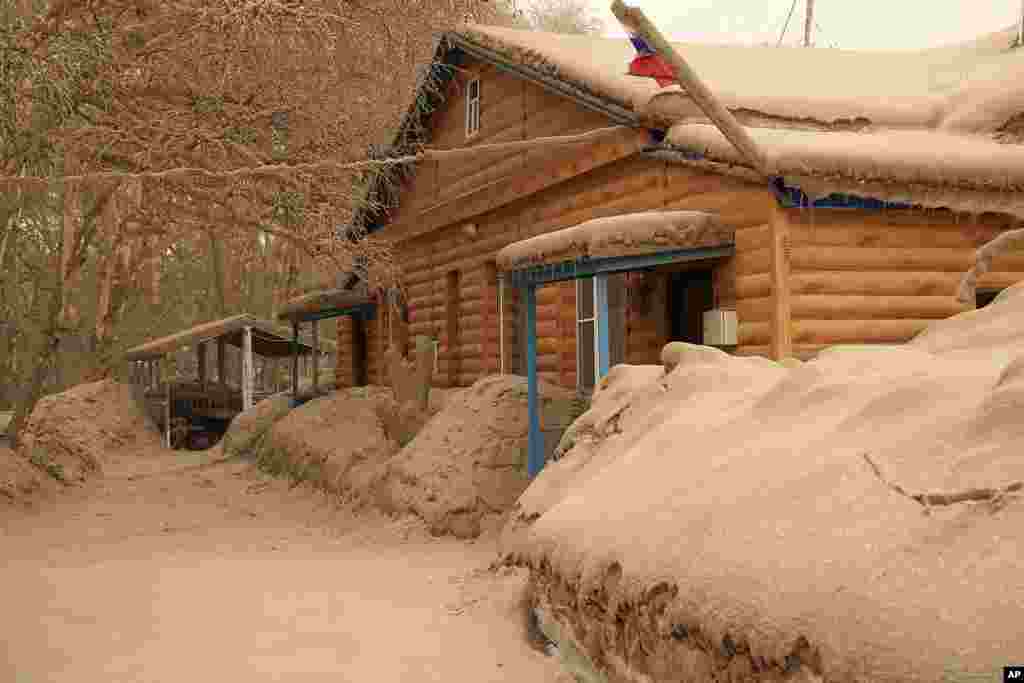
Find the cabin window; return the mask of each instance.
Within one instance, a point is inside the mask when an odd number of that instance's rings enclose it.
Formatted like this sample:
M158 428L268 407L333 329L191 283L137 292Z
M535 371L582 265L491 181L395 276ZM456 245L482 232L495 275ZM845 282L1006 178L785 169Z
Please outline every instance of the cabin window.
M470 80L467 87L466 110L466 137L470 138L479 133L480 127L480 119L481 87L480 78Z
M596 284L594 278L590 277L576 280L577 354L577 387L580 391L591 392L596 385L597 363L597 328L595 312L595 288Z

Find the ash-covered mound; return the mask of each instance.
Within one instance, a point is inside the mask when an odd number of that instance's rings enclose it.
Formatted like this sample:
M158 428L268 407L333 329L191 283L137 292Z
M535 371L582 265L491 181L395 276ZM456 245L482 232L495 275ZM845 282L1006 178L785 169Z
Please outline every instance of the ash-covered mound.
M461 538L474 538L489 528L497 529L528 483L526 471L527 423L527 385L524 377L503 375L485 377L470 387L453 393L445 403L444 408L428 422L421 432L389 462L384 477L375 488L377 504L392 512L410 512L422 518L435 534L451 534ZM552 406L568 406L575 396L574 392L542 383L540 389L542 416L552 423L560 412ZM542 422L542 429L551 425Z
M986 308L937 323L904 347L826 350L810 362L789 367L769 361L676 347L676 367L667 375L656 368L616 367L566 441L567 454L548 466L520 500L502 543L507 561L530 567L540 611L612 681L761 681L792 680L899 682L998 678L1000 668L1024 652L1020 605L1024 603L1024 418L1024 286L1017 285Z
M49 477L65 483L77 483L101 471L104 464L113 463L138 451L150 452L160 448L160 436L133 400L128 386L109 379L76 386L63 392L42 398L37 404L25 425L17 455Z

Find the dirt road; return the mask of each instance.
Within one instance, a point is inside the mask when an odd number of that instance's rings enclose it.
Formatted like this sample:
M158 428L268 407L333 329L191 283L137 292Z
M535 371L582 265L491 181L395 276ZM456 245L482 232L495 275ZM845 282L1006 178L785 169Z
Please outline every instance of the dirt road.
M527 647L518 606L523 576L485 571L494 556L492 543L481 541L471 544L430 538L415 524L353 518L314 493L265 478L242 463L164 472L151 464L120 468L37 512L0 510L0 548L6 563L0 569L0 680L21 683L179 683L183 681L382 681L531 681L563 681L555 661Z

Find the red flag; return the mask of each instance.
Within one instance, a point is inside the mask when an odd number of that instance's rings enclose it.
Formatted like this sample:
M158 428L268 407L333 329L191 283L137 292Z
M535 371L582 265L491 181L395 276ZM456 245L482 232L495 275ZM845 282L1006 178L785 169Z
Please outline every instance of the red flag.
M654 78L660 87L664 88L676 82L675 72L671 65L650 46L639 34L629 33L630 40L638 54L629 64L627 75L639 77Z

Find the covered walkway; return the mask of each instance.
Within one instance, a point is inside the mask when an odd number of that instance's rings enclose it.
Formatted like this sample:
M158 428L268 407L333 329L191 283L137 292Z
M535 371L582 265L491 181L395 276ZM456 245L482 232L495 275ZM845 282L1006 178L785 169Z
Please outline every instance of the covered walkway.
M528 384L528 474L532 479L544 467L544 451L540 425L537 367L537 288L543 285L593 276L595 283L596 342L598 374L601 378L610 370L610 339L608 293L609 274L644 270L668 264L715 259L731 256L733 252L734 232L710 214L690 211L667 212L647 212L595 219L569 228L516 242L497 252L497 265L506 283L520 290L520 300L526 307L526 365Z

